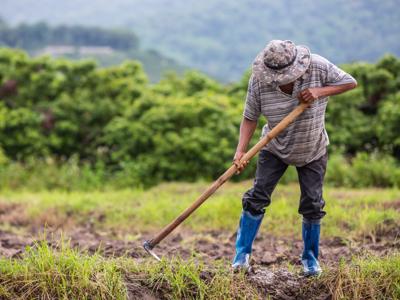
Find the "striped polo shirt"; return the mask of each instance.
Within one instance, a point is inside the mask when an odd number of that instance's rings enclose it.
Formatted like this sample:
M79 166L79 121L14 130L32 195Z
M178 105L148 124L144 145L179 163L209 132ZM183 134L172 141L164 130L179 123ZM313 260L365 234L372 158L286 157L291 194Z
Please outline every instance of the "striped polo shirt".
M247 119L254 121L258 120L259 117L262 113L266 118L268 123L263 128L262 137L266 134L275 126L299 104L299 100L296 97L299 92L307 88L312 88L333 85L339 85L357 82L354 78L326 59L316 54L312 54L310 66L304 75L294 82L293 93L290 95L283 92L278 87L274 87L263 82L257 79L253 75L250 77L243 116ZM277 156L287 164L294 165L300 167L318 159L326 153L326 148L329 143L328 135L325 129L325 112L328 101L328 97L322 97L315 101L291 124L264 148Z

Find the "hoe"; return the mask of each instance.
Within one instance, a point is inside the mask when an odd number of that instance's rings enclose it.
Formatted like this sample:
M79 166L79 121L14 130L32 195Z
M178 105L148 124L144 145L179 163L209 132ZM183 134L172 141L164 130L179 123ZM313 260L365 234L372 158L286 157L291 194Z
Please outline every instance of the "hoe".
M143 245L144 249L153 257L160 262L160 258L154 253L153 248L157 245L187 218L221 186L237 172L237 167L233 164L197 198L195 202L178 216L178 217L160 231L153 239L145 241ZM246 162L253 158L260 150L285 129L300 115L306 110L309 105L308 103L301 103L290 113L256 144L241 158L240 162Z

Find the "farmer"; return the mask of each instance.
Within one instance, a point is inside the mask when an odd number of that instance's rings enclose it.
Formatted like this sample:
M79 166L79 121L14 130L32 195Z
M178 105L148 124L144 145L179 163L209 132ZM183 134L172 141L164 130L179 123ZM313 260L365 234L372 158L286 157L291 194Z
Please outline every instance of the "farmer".
M271 195L281 177L289 165L294 165L297 170L301 192L298 212L302 215L302 235L304 247L301 259L306 276L321 274L321 270L318 260L320 229L320 222L326 213L323 209L325 204L322 196L324 177L327 164L327 146L329 142L324 123L325 112L329 96L339 94L355 88L357 84L354 78L321 56L311 53L306 46L295 45L292 41L272 40L257 56L253 64L240 130L240 136L234 159L234 163L240 172L245 168L248 162L240 163L240 159L246 151L250 140L256 128L258 118L262 113L269 121L263 128L263 137L301 102L309 103L310 107L280 134L260 151L254 183L253 187L243 194L242 209L236 242L236 252L232 266L235 270L240 269L249 270L252 245L264 216L265 209L271 202Z

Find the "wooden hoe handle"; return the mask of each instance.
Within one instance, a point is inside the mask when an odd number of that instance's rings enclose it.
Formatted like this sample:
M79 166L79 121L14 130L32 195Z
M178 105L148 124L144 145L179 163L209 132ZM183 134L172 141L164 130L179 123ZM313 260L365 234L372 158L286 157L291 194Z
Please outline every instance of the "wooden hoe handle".
M234 164L230 167L200 195L194 203L184 211L174 220L160 231L156 237L144 243L144 247L148 252L158 244L186 219L222 185L236 173L237 168ZM246 153L241 158L240 162L248 161L252 158L266 145L274 138L289 126L298 116L302 114L309 105L306 103L301 103L279 123L266 135Z

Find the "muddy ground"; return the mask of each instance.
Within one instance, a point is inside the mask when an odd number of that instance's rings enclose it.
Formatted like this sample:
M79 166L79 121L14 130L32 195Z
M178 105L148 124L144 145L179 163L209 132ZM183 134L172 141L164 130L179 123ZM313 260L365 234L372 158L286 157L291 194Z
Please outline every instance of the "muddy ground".
M281 238L270 236L266 232L261 232L255 242L253 256L253 271L248 277L250 282L265 295L272 295L273 299L330 299L329 291L319 288L313 291L303 289L307 280L300 275L300 255L303 243L298 239ZM69 226L46 227L46 238L51 246L58 247L57 243L62 231L64 238L69 238L73 247L94 252L100 249L100 253L106 257L126 255L136 260L141 261L149 258L148 254L142 249L142 242L146 239L152 238L154 233L140 234L129 240L124 239L124 235L114 232L100 231L90 222L87 226ZM193 250L200 255L210 267L215 260L224 260L228 264L234 253L235 232L212 231L200 233L195 233L178 229L155 249L158 255L172 257L178 255L184 258L190 257ZM323 266L334 267L343 258L350 261L352 255L370 253L382 256L400 249L400 228L394 224L388 223L384 231L378 232L374 236L356 240L346 240L339 238L322 238L320 259ZM26 219L22 222L19 218L18 207L7 206L7 209L0 210L0 222L4 222L6 217L10 227L6 230L0 230L0 255L4 257L19 258L26 246L33 245L35 241L43 238L43 227L33 220L31 225ZM130 283L131 278L127 277L127 284L131 299L156 299L163 298L162 292L151 291L148 287ZM10 222L9 218L14 215L17 222Z

